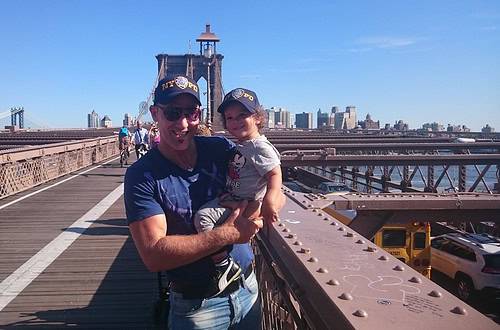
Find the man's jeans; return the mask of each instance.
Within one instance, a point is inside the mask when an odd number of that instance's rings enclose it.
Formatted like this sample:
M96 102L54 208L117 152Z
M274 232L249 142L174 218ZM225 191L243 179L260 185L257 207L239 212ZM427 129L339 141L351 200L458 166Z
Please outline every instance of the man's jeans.
M245 329L253 330L261 328L261 309L260 300L258 296L258 286L255 273L254 271L244 282L244 287L226 296L207 299L184 299L180 293L170 292L170 302L169 329Z

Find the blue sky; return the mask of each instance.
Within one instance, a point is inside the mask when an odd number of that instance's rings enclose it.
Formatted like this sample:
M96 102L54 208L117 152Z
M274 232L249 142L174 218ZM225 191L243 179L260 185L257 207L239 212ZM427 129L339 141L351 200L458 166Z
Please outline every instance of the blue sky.
M360 120L370 113L373 119L392 124L399 119L409 123L411 128L419 128L422 123L435 121L445 124L465 124L476 132L487 123L500 131L500 1L425 0L413 1L368 0L364 1L211 1L211 8L206 8L203 1L112 1L41 0L37 1L0 1L0 113L16 106L24 106L28 120L49 127L86 127L86 114L94 109L102 116L106 114L119 126L125 112L137 115L139 103L147 98L156 77L156 54L165 53L175 55L188 53L191 39L193 53L200 49L195 41L208 22L221 40L217 49L224 57L222 70L224 90L245 87L255 90L264 106L284 107L294 113L328 111L335 105L343 109L349 105L356 105Z

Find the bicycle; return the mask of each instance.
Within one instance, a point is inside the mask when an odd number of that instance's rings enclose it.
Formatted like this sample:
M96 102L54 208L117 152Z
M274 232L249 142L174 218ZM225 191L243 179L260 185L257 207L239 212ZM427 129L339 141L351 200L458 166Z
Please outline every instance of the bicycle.
M120 164L122 168L124 164L127 165L128 165L128 159L130 155L129 147L128 143L128 139L127 137L123 137L121 140L120 151Z
M129 151L127 147L126 147L122 149L120 153L120 164L122 168L124 164L127 165L128 165Z

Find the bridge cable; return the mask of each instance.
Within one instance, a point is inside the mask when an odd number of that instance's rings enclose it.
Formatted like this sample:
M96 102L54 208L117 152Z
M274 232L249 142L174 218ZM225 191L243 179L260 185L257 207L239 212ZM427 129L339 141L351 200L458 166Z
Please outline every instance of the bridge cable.
M149 107L153 102L154 92L158 83L160 79L160 76L163 71L164 67L164 59L163 59L159 70L155 80L152 88L147 98L145 107L139 109L139 113L136 120L138 121L148 112L149 108Z

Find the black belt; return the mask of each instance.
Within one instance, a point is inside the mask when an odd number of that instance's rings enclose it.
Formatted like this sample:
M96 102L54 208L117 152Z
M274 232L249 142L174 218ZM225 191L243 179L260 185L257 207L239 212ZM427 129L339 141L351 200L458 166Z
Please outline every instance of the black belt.
M208 298L214 296L215 292L213 292L209 285L194 284L191 282L175 281L170 282L170 287L174 292L181 293L185 299L203 299ZM217 296L219 297L226 296L238 290L243 283L243 279L241 278L232 282ZM243 275L246 280L252 273L253 271L253 266L252 264L244 271Z

